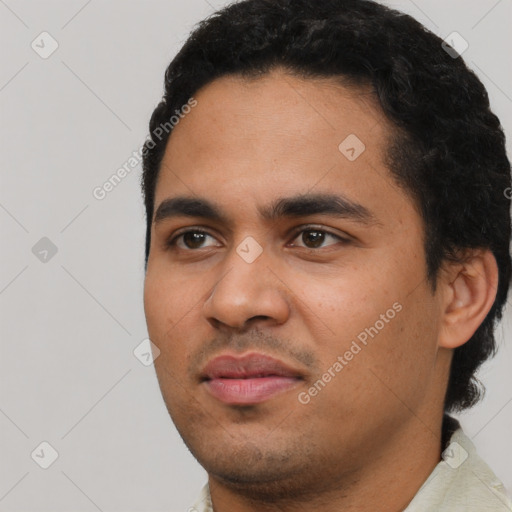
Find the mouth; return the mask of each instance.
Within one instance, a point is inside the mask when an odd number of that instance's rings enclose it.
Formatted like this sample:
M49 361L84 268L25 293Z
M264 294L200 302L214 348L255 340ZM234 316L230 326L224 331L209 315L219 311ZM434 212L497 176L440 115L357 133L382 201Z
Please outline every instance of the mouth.
M266 401L275 396L296 387L304 378L303 373L290 367L281 361L263 354L252 353L241 357L230 355L225 355L215 358L206 365L201 375L201 382L210 395L224 403L231 405L252 405Z

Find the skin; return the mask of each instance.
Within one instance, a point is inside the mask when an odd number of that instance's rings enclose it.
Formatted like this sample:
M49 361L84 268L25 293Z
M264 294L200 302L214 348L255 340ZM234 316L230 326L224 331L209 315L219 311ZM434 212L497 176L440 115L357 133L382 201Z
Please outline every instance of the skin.
M473 251L463 264L446 264L440 273L435 294L426 278L423 223L412 199L395 183L384 163L385 151L393 131L369 91L340 85L331 80L303 80L277 69L264 77L251 81L236 77L222 77L193 95L199 104L176 126L168 143L155 193L156 208L166 199L184 195L213 201L227 216L227 222L183 215L154 222L144 292L144 304L150 338L161 351L155 366L164 401L184 442L208 473L214 511L342 511L404 510L440 459L443 404L453 349L467 341L486 316L494 300L497 283L497 265L489 251ZM210 395L198 378L204 363L222 353L243 354L254 351L270 354L302 372L304 377L295 387L254 406L226 405ZM368 224L324 214L266 220L257 211L277 198L308 193L341 194L371 211L375 222ZM357 335L374 324L397 302L402 308L345 366L305 405L298 400L350 347ZM337 147L350 134L356 134L367 148L355 161L349 161ZM237 247L250 235L264 250L254 262L248 264L237 252ZM182 236L174 247L165 243L184 227L209 232L198 242ZM308 223L325 232L311 242L311 232L299 230Z

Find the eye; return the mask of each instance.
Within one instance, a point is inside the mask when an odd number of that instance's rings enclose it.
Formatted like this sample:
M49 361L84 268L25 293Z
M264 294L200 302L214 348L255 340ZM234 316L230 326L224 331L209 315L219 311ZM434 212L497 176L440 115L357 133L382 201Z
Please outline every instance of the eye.
M305 245L295 244L290 245L300 247L313 250L334 245L337 243L349 243L350 240L315 226L302 227L302 228L294 233L292 240L296 240L300 237L301 242ZM191 251L208 247L221 246L218 244L204 245L209 237L212 241L217 239L205 231L200 229L189 229L176 234L166 243L167 247L173 249L177 248L186 251ZM324 245L329 238L335 241L333 243Z
M349 240L314 226L308 226L295 233L295 240L300 237L300 239L303 243L303 246L299 245L299 247L304 247L308 249L315 249L325 247L324 243L329 237L337 242L348 243ZM334 244L327 244L330 245L336 245Z
M174 236L166 245L171 248L178 247L179 249L188 250L199 249L206 246L203 245L206 239L209 238L213 239L215 238L205 231L196 229L189 229L191 230L184 231Z

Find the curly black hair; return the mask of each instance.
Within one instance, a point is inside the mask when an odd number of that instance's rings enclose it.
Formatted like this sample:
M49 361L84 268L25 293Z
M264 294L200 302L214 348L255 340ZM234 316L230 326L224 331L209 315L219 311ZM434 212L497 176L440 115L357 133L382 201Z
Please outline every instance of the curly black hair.
M301 78L334 78L349 84L370 86L384 113L394 127L393 141L384 159L394 179L413 199L424 221L425 231L426 275L435 292L437 276L444 260L461 261L465 249L490 248L496 259L499 271L499 282L495 301L486 318L468 342L455 349L444 406L445 412L458 411L471 407L481 399L484 388L474 375L481 364L496 353L494 330L501 317L507 297L511 273L509 245L511 231L509 190L511 185L511 170L505 147L505 137L499 119L490 109L488 94L482 83L454 51L443 47L442 40L410 16L369 0L243 0L228 6L199 23L165 72L165 93L150 119L150 135L143 147L143 175L141 180L147 217L146 246L146 268L149 254L156 181L171 129L163 137L161 128L202 87L219 77L231 74L254 79L279 66Z

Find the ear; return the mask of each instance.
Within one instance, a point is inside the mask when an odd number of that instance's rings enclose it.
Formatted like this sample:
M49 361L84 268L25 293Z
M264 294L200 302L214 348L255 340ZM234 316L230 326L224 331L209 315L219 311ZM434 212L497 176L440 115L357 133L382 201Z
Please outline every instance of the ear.
M484 320L495 300L498 286L498 267L494 256L490 250L475 249L468 252L463 263L448 263L441 274L438 284L443 289L442 300L442 313L439 338L439 346L450 349L458 348L469 340Z

